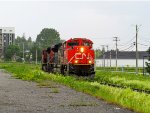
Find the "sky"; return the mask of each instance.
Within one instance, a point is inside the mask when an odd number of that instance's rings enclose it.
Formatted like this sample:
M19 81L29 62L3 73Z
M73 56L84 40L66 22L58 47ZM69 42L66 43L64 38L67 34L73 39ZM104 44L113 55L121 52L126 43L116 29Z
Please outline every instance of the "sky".
M71 38L78 37L88 38L92 40L94 44L94 49L101 49L103 45L108 45L108 49L115 49L115 42L113 37L118 37L119 41L118 42L118 46L119 50L135 50L135 46L133 46L133 42L135 42L135 36L136 30L135 26L138 25L138 49L142 51L143 50L147 50L150 45L150 1L141 1L131 0L116 1L112 0L106 1L99 0L101 1L79 0L75 1L75 0L68 1L62 0L50 1L46 0L46 1L42 0L26 1L27 0L19 1L10 0L5 1L0 1L0 27L15 27L16 36L21 36L25 33L26 38L31 37L34 41L43 28L53 28L57 30L60 34L60 38L66 40Z

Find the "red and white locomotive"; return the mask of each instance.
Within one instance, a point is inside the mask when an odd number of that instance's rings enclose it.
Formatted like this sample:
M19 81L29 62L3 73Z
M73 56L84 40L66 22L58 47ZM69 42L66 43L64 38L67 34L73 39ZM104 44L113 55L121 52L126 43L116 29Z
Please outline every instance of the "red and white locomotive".
M47 48L47 50L43 50L42 55L42 69L45 71L51 72L51 73L55 72L59 72L66 75L71 74L75 74L81 76L85 76L94 77L95 73L94 68L94 51L92 47L93 43L91 40L84 38L72 38L62 43L57 44L52 47Z

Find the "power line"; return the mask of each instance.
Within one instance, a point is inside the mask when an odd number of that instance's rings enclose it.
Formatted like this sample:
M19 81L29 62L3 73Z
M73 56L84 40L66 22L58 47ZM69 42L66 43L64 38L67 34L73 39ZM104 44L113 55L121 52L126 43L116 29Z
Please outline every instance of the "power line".
M150 42L149 38L143 36L139 36L142 37L142 41L144 41L150 43Z
M125 46L130 44L128 43L132 43L130 42L132 41L135 39L135 35L134 37L125 43L117 46Z
M128 50L128 51L133 48L134 48L135 45L131 45L127 48L119 51L124 51Z
M125 45L117 45L122 47L120 48L123 48L127 46L131 45L131 42Z
M143 41L147 43L150 43L150 41L148 40L143 39L139 41Z
M125 47L119 48L119 50L124 50L130 47L134 44L134 43L135 42L131 43L127 46Z
M144 44L138 43L139 45L146 46L150 46L150 45L146 45Z
M112 51L115 47L115 44L112 48Z

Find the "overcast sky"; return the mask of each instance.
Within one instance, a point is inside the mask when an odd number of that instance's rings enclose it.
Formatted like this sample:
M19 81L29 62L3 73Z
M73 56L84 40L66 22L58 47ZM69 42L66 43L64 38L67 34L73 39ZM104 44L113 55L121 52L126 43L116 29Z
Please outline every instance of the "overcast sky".
M116 36L120 38L119 39L118 45L124 45L117 47L121 50L136 50L131 45L135 40L135 25L138 24L139 26L139 50L147 50L150 43L150 1L126 1L122 2L118 1L106 1L108 2L100 1L54 1L32 1L0 1L0 26L5 27L15 27L16 32L16 36L21 36L24 32L27 38L31 36L34 41L37 35L44 28L54 28L59 32L62 39L68 39L74 37L79 37L90 38L94 43L94 48L101 48L101 45L108 45L110 50L115 47L115 43L112 38Z

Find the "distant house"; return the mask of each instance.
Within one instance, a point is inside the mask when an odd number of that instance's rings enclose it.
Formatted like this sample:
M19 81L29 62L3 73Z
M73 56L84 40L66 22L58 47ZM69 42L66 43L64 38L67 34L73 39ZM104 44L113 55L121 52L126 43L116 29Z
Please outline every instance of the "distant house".
M136 59L136 52L134 51L117 51L117 58L120 59ZM114 51L110 51L106 52L101 56L100 55L100 59L106 58L104 59L111 59L109 58L114 59L116 59L116 51L112 50ZM148 53L145 51L139 51L138 54L138 59L143 59L144 56L148 56Z
M134 51L117 51L118 52L117 59L117 63L118 67L123 67L127 66L134 67L136 66L136 52ZM112 66L116 66L116 51L115 51L110 51L106 52L96 60L96 65L99 66L103 66L101 67L107 66L105 67L110 67L110 65ZM138 66L141 67L143 66L143 61L145 66L145 62L149 61L148 60L148 57L144 57L144 56L148 56L148 53L145 51L139 51L138 54L139 58L138 59Z

